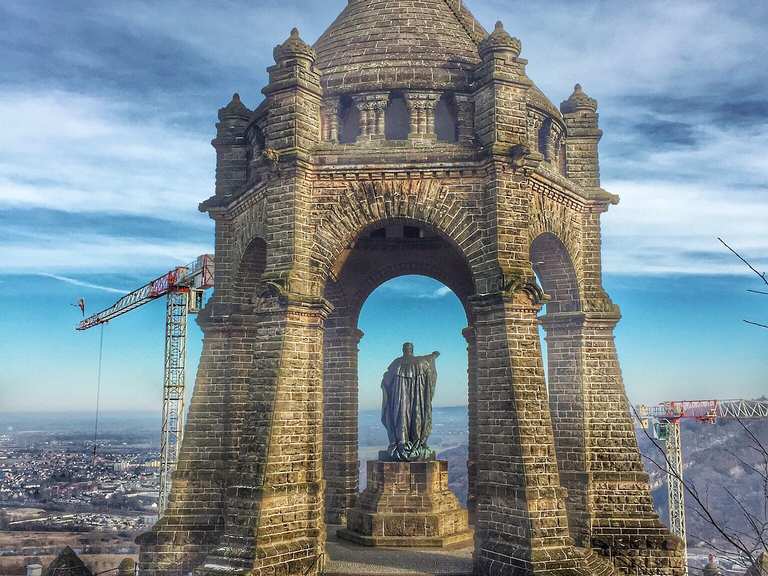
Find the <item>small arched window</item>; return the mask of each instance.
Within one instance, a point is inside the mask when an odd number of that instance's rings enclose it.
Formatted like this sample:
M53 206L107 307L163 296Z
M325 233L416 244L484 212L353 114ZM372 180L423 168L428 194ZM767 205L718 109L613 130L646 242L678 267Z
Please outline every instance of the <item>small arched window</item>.
M388 105L385 112L385 136L387 140L403 140L407 139L410 131L410 116L403 94L398 92L393 92L390 97Z
M451 93L444 93L439 100L437 106L435 114L435 130L438 141L447 142L457 142L458 138L458 134L457 127L458 123L457 118L457 111L455 99Z
M549 147L549 136L552 128L551 126L552 122L550 118L548 118L543 121L538 134L538 152L542 154L546 160L550 160Z
M360 115L359 111L352 100L348 95L341 98L339 108L339 143L345 144L350 143L354 143L357 139L361 132L360 119Z

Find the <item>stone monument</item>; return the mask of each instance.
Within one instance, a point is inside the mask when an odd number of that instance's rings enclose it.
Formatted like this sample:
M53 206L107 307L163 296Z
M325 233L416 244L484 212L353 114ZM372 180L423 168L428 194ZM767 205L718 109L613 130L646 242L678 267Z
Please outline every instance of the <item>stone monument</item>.
M360 496L357 505L348 511L346 527L337 532L340 538L368 546L408 547L442 547L466 544L472 539L472 532L469 528L467 510L462 507L448 486L448 463L437 459L427 443L432 427L432 404L437 378L435 362L440 352L434 352L426 356L414 356L412 342L403 344L403 355L390 364L382 379L382 423L387 430L389 444L387 449L379 453L379 460L367 461L367 488Z
M235 96L219 110L215 136L216 178L214 194L199 207L215 221L215 291L199 317L204 343L167 508L154 527L139 538L141 576L237 574L315 576L323 571L327 524L335 524L358 505L357 368L360 309L379 285L401 275L418 274L438 279L455 293L465 310L468 371L468 508L474 531L474 571L479 576L578 576L586 573L679 576L685 573L681 544L659 520L639 453L614 341L614 328L622 315L601 284L601 216L619 201L600 182L598 102L577 85L558 107L539 89L529 74L522 44L499 23L489 31L469 11L466 0L351 0L312 46L295 29L276 47L263 91ZM543 355L538 326L546 331L547 353ZM251 87L255 75L241 81Z

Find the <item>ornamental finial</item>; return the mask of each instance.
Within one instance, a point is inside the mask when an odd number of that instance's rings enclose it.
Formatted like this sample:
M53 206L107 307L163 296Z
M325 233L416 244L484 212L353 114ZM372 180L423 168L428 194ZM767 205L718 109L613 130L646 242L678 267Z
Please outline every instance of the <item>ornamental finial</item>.
M596 112L597 108L597 101L586 94L583 90L581 85L577 83L574 88L573 92L569 98L561 103L560 108L561 112L564 114L585 110Z
M480 42L479 49L481 57L489 53L500 51L512 52L515 57L519 56L521 49L521 44L520 40L512 36L505 30L502 22L497 20L494 30Z
M298 28L294 27L291 31L288 39L283 44L276 46L273 52L274 58L277 63L290 58L304 58L314 61L316 57L315 52L312 47L302 40Z

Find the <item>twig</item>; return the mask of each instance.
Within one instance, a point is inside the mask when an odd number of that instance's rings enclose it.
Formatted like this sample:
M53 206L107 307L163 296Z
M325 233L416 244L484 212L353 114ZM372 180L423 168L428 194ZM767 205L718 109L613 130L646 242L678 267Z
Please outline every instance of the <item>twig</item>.
M768 329L768 325L763 324L747 320L743 320L745 323Z
M755 268L744 258L735 250L728 245L723 239L718 237L717 239L746 265L756 274L761 278L766 285L768 285L768 278L766 278L766 274L760 272Z

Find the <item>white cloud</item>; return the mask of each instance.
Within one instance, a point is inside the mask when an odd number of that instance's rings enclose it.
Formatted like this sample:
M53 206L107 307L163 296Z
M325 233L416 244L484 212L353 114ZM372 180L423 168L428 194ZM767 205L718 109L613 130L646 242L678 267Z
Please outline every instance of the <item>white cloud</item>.
M454 293L451 289L430 278L418 276L405 276L391 280L381 285L378 289L398 296L403 298L422 299L427 299L434 300L443 298Z
M0 94L0 149L4 150L0 165L0 207L45 208L70 212L102 212L151 216L171 220L189 220L205 218L195 212L197 203L212 194L215 156L204 135L180 130L141 113L141 102L122 103L96 97L56 91L40 95L35 92L18 91Z
M77 279L50 273L39 272L35 275L54 279L69 284L90 289L120 294L125 294L129 292L129 290L125 290L83 281Z
M611 172L617 174L628 173L629 177L604 180L604 187L622 198L604 217L604 260L606 272L628 274L750 274L749 270L717 241L717 237L723 237L753 262L768 267L768 205L766 198L768 179L768 162L764 162L764 151L768 145L768 124L745 130L731 130L726 127L699 126L703 136L696 145L668 149L651 147L632 157L610 156Z
M21 273L39 274L43 270L50 274L62 272L89 271L89 272L163 270L169 269L176 265L189 263L202 254L211 252L211 246L203 242L196 243L193 238L176 241L155 241L150 238L145 239L131 238L118 238L107 236L82 234L77 237L62 237L54 234L28 238L19 243L10 242L2 245L4 256L4 269L8 274Z

